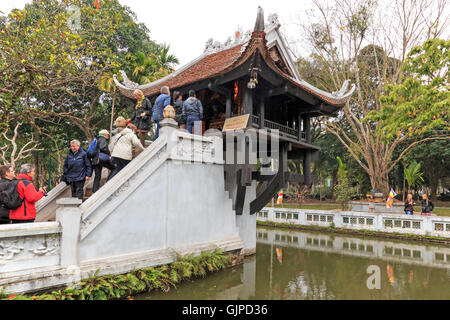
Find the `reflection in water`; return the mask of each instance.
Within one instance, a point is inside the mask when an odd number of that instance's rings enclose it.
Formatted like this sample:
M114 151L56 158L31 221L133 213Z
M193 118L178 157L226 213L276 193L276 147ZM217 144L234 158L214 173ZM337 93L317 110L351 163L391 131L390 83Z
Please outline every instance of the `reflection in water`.
M336 299L450 299L450 248L443 246L419 245L415 243L366 239L347 236L338 236L326 234L274 229L257 228L257 255L247 259L243 265L209 275L205 278L181 284L167 294L156 292L136 297L136 299L182 299L213 300L217 299L236 300L259 299L263 300ZM381 289L371 289L367 288L367 281L371 274L367 271L369 266L377 266L380 271Z

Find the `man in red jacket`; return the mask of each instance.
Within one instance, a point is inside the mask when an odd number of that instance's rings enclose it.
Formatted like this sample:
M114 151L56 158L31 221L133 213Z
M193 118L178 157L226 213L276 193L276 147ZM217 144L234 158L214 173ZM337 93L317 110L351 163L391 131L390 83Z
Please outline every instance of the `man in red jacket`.
M32 182L35 175L35 169L34 165L30 164L25 164L21 166L17 179L21 180L17 185L17 189L21 198L25 200L19 208L10 211L10 218L13 223L27 223L34 222L36 215L35 203L42 198L45 194L45 190L41 187L37 192Z

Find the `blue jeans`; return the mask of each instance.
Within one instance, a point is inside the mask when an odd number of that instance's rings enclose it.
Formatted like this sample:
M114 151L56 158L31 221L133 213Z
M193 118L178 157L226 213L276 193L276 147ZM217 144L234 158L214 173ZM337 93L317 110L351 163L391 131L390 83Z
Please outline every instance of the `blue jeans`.
M159 136L159 129L160 127L159 122L160 121L156 120L155 121L157 125L156 132L154 138L154 142Z
M409 215L413 215L413 211L406 211L406 214Z
M186 129L189 133L193 133L192 131L194 124L195 121L199 121L200 120L198 116L190 115L188 115L186 121Z

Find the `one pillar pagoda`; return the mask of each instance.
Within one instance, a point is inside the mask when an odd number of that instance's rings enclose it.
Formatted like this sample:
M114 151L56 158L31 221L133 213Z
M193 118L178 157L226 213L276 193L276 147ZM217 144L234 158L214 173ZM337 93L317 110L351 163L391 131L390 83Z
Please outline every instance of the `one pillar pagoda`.
M311 185L313 181L311 173L311 162L316 159L320 148L311 144L311 118L321 116L335 116L349 100L354 90L354 85L348 90L349 80L345 81L341 89L331 93L320 90L302 79L279 31L280 26L277 16L273 14L268 16L268 23L265 23L263 10L259 6L254 31L242 34L238 32L224 43L208 40L202 55L165 77L151 83L140 85L129 80L122 70L123 82L115 81L122 94L132 99L134 90L139 89L153 102L159 94L162 86L169 86L171 92L178 90L187 98L188 90L195 90L204 107L204 115L205 129L222 129L227 119L249 114L246 130L252 130L269 132L277 130L279 139L278 150L278 170L272 175L263 175L254 168L258 167L248 163L231 166L226 166L225 179L230 188L236 214L241 215L245 209L251 215L262 209L279 190L285 186L289 181ZM303 175L290 173L287 164L288 158L303 161ZM256 185L253 196L246 195L249 186ZM250 199L248 206L244 204Z

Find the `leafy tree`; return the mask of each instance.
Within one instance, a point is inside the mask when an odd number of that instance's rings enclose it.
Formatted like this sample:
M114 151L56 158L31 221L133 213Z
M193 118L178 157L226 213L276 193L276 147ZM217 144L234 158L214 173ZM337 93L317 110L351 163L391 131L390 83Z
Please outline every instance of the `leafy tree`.
M383 135L385 140L393 139L406 134L415 135L420 135L436 130L450 130L449 114L450 110L450 40L432 39L411 50L403 66L404 76L400 84L390 84L386 86L386 94L379 98L383 105L381 110L372 112L367 118L381 123L375 133Z
M100 129L109 127L112 104L118 106L117 113L127 113L126 108L135 102L120 95L116 95L111 76L117 73L120 68L131 74L135 67L129 56L141 52L148 56L154 54L161 61L173 61L167 45L159 45L149 39L149 32L145 25L136 23L136 15L127 7L122 5L116 0L102 0L98 11L91 0L75 0L62 2L55 0L35 0L22 10L15 10L6 16L0 16L0 130L12 132L18 122L23 123L16 140L19 149L32 137L41 143L39 147L48 150L43 159L44 163L55 151L60 167L69 141L76 138L85 143L93 137ZM77 6L80 10L80 28L75 28L71 21L74 13L67 9L69 4ZM6 139L0 139L0 148L9 143ZM35 154L34 159L36 164L39 157ZM160 51L164 53L164 57L159 58Z
M450 162L447 160L450 159L450 140L433 140L417 145L411 149L411 153L405 158L405 162L409 163L415 161L419 162L423 173L424 185L430 187L430 196L432 200L436 200L436 194L440 182L444 184L446 179L450 178Z
M401 67L409 50L426 39L438 36L442 31L440 19L445 2L441 1L433 3L428 0L419 0L414 2L396 1L392 3L391 17L389 21L380 25L375 24L386 16L386 11L381 8L377 1L367 0L350 1L345 0L335 1L313 1L317 9L309 15L315 18L313 22L304 24L304 33L313 50L310 67L305 68L304 61L300 61L299 67L307 70L305 80L317 85L322 89L332 92L338 90L346 79L351 79L356 86L355 92L350 101L343 109L337 120L332 118L327 120L326 127L344 146L358 164L369 176L372 189L386 192L389 190L388 175L406 154L408 150L393 159L393 155L398 146L408 139L408 134L397 136L388 141L375 133L382 123L371 120L364 120L370 112L382 110L380 99L386 85L398 83L402 71Z
M335 191L337 196L336 201L341 203L342 210L348 210L348 202L350 201L353 194L353 189L350 184L348 178L348 173L345 165L342 161L340 157L336 157L338 164L338 181L335 187Z
M424 181L422 172L420 170L421 165L415 161L414 161L407 167L404 170L405 179L407 180L409 188L415 188L421 185Z

